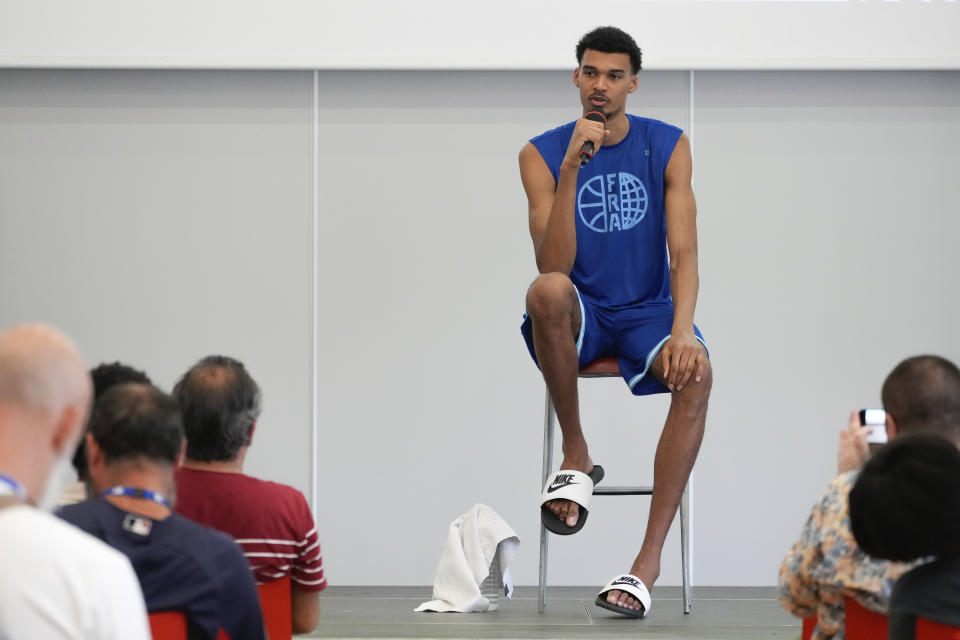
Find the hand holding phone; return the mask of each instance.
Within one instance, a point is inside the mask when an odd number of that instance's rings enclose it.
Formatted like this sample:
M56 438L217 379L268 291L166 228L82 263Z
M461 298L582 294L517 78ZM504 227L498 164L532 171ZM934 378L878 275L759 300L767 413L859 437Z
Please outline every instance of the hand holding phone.
M872 427L863 426L861 416L865 417L862 412L850 411L847 429L841 431L837 458L838 462L838 475L851 471L859 470L866 462L870 454L870 447L875 445L870 445L867 440L867 436ZM876 419L875 415L871 414L869 418Z
M859 417L861 426L869 427L870 429L866 437L868 444L884 444L888 442L886 427L886 413L884 409L871 408L860 410Z

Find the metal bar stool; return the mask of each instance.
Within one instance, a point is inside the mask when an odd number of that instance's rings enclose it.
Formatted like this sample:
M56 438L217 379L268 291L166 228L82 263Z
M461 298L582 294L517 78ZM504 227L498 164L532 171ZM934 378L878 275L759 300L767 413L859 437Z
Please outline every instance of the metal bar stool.
M691 608L691 587L689 553L689 483L684 490L679 509L681 540L681 548L684 614L690 613ZM542 488L552 472L555 412L549 389L547 389L545 403ZM578 373L580 378L592 378L621 377L617 358L601 358L583 367ZM548 532L541 522L540 531L540 557L538 601L538 613L543 613L545 606L545 597L548 551ZM623 496L628 495L652 495L652 486L602 486L594 489L593 495Z

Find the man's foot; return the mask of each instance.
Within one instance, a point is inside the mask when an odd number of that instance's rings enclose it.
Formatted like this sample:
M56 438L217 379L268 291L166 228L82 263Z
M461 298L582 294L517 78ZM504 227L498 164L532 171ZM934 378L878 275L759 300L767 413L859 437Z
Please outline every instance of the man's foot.
M546 503L547 507L562 521L569 527L574 527L577 523L579 519L579 505L569 500L553 500ZM579 457L565 456L559 468L560 471L567 470L571 470L578 471L585 474L590 474L594 467L589 455Z
M623 574L613 578L609 583L602 588L595 601L595 605L630 618L645 618L649 613L651 606L651 598L650 593L643 581L633 574Z
M652 591L654 583L659 576L659 561L654 565L651 563L642 563L639 557L631 569L630 574L638 579L645 585L648 590ZM614 590L607 593L605 599L607 603L632 610L639 611L643 609L643 605L633 596L625 591Z

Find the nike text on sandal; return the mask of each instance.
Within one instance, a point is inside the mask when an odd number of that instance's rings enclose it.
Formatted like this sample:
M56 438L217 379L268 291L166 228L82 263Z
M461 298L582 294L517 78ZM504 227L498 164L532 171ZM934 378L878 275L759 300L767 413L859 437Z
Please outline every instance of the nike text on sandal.
M547 530L560 535L571 535L581 530L586 522L590 500L593 493L594 486L600 482L605 474L601 466L595 465L589 474L571 470L559 470L552 475L545 486L541 498L541 521ZM551 500L567 500L579 504L579 515L576 524L570 527L551 510L547 504Z
M630 574L622 574L612 579L599 593L595 601L596 606L633 618L645 618L650 611L651 601L650 593L641 580ZM635 609L620 606L607 602L607 595L614 590L623 592L629 595L640 603L641 608Z

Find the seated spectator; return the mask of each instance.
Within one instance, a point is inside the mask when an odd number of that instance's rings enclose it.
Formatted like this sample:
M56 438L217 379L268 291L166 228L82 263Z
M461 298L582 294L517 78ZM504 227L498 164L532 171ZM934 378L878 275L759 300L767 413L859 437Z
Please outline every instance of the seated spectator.
M172 393L182 408L188 443L185 463L177 474L177 513L234 536L248 560L258 584L291 575L292 624L294 633L307 633L315 628L319 615L318 592L326 586L317 529L304 496L295 488L254 478L243 473L245 456L252 442L261 408L261 391L240 361L225 356L210 356L196 363L177 383Z
M239 547L228 536L172 513L170 502L174 495L174 467L181 462L185 443L181 415L174 399L150 385L130 383L112 387L96 401L87 436L88 464L92 486L101 497L62 508L57 515L124 553L131 561L141 584L148 612L177 611L185 613L190 640L215 639L221 627L232 640L266 638L257 591Z
M103 363L90 371L93 384L93 396L94 402L114 385L131 382L148 384L152 383L146 374L120 362L116 362L109 364ZM76 450L72 459L72 463L77 475L77 481L67 486L59 500L59 505L63 506L76 503L93 497L89 484L89 478L87 465L85 437L81 437Z
M0 334L0 550L0 638L18 639L71 640L150 639L150 635L142 593L127 558L91 536L51 516L46 510L53 506L64 485L65 472L69 472L71 456L84 427L91 400L91 383L81 358L67 338L55 330L37 325L14 327Z
M879 450L863 468L849 496L851 527L859 547L874 557L908 562L935 555L935 560L905 573L894 586L889 608L889 639L894 640L915 640L917 617L948 625L960 626L960 452L953 442L931 433L900 438Z
M813 509L803 528L799 539L784 559L780 569L779 586L781 604L794 615L803 618L818 617L812 640L843 638L844 620L844 598L849 595L867 608L885 615L894 583L912 564L871 558L857 545L850 528L848 497L858 472L855 468L844 470L844 461L851 467L858 467L867 454L865 437L853 414L847 433L841 441L840 465L842 473L835 478ZM960 444L956 426L960 410L960 372L954 364L940 357L927 355L909 358L896 366L883 383L882 400L887 416L887 435L892 440L902 434L924 432L937 433ZM861 453L850 453L846 448L856 449Z

